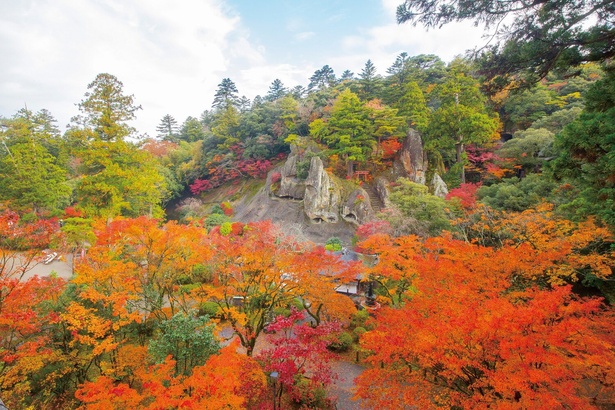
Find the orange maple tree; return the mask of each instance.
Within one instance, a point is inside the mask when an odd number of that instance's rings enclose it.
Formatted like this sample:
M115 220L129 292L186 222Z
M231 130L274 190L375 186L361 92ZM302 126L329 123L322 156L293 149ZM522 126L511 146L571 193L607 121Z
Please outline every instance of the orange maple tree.
M122 339L121 329L132 323L144 323L147 319L166 320L179 311L188 312L194 305L179 288L182 280L190 280L196 265L207 257L208 251L204 230L194 226L181 226L174 223L168 223L162 226L154 219L142 217L135 219L120 219L107 224L96 225L97 242L88 250L88 257L76 265L76 275L72 282L78 286L78 300L73 301L67 308L64 319L74 333L75 342L90 344L99 352L111 351L117 346L118 338Z
M557 217L554 213L552 205L543 204L535 208L518 213L511 212L505 213L480 205L463 220L457 221L457 232L464 239L473 243L500 248L507 248L523 265L519 270L519 279L537 281L555 285L575 282L581 279L591 279L612 280L615 263L615 251L612 246L615 241L613 235L606 227L599 225L592 219L580 222L574 222Z
M265 375L256 361L237 352L238 345L234 343L222 349L217 354L210 357L205 365L195 367L191 376L175 375L175 362L170 357L163 363L152 366L142 366L136 369L133 381L129 384L106 376L98 377L95 381L82 384L76 392L76 397L82 404L81 408L85 410L99 410L113 408L144 410L182 409L187 410L192 409L207 410L256 408L264 399L264 395L267 391Z
M378 255L378 263L367 270L367 279L376 282L379 286L380 302L395 305L402 305L409 299L414 292L413 281L418 276L416 257L422 245L420 239L416 236L408 236L393 238L386 234L375 234L359 244L360 248L366 253Z
M36 276L28 278L27 273L42 260L41 250L48 246L52 234L58 227L56 220L27 222L20 219L17 213L8 210L0 214L0 389L3 393L3 401L12 408L22 407L27 399L33 392L41 389L41 383L32 380L43 368L56 360L49 346L52 336L47 329L58 320L58 316L49 306L62 292L65 281L56 277L40 278Z
M213 255L207 262L210 269L214 273L212 283L203 285L191 292L195 299L214 301L227 319L249 355L253 354L256 342L268 323L272 321L278 308L287 309L296 302L303 304L315 321L319 323L322 316L347 320L355 309L352 303L349 299L335 293L335 280L350 271L338 261L337 257L302 245L284 236L269 222L248 224L239 235L235 234L224 235L214 230L209 234Z
M58 320L58 315L47 307L48 302L58 298L65 283L64 279L54 278L39 278L35 276L24 282L16 282L11 284L11 292L3 298L0 313L0 389L3 393L3 399L6 404L14 408L19 408L33 391L42 387L37 383L33 383L33 379L43 368L56 360L53 350L49 346L52 336L45 329Z
M303 308L315 325L319 325L323 320L330 321L335 321L346 325L356 310L351 299L345 295L339 294L335 290L339 285L355 282L357 277L361 275L363 267L360 262L343 262L338 255L327 251L322 247L316 247L293 255L291 263L293 280L295 280L299 288L297 294Z
M133 291L138 293L138 298L134 305L144 314L155 317L159 320L168 319L179 311L186 312L192 308L192 301L187 298L187 293L180 291L180 284L202 280L196 277L195 269L209 259L212 252L205 230L195 225L180 225L172 221L162 225L155 219L141 217L134 219L120 219L108 224L98 224L96 247L89 252L98 251L102 257L112 261L119 261L123 264L135 287ZM91 273L83 276L92 277ZM85 265L93 265L91 261ZM82 266L83 270L88 266Z
M412 258L416 275L413 281L416 291L402 306L388 306L379 310L372 324L375 328L362 336L362 346L373 354L367 359L375 366L358 378L358 395L374 407L393 408L416 405L422 408L454 407L471 408L592 408L598 400L612 400L615 356L613 310L597 299L582 299L572 294L570 286L556 286L552 288L527 287L517 290L512 281L526 265L506 248L494 249L455 240L450 237L428 239Z
M131 382L137 364L129 358L141 358L142 363L146 358L142 345L154 336L154 332L160 322L168 319L178 311L187 312L194 308L194 301L181 291L183 281L192 279L195 267L208 254L205 230L194 226L181 226L171 222L161 226L158 221L148 218L120 219L107 223L100 222L95 225L96 242L89 250L86 258L76 264L73 290L59 314L61 327L58 331L64 335L58 346L64 364L72 370L72 379L75 384L93 381L102 376L124 381Z

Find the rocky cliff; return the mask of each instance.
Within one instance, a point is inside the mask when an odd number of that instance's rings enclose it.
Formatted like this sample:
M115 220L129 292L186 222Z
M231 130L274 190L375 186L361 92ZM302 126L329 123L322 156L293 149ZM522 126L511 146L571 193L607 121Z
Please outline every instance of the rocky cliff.
M289 156L283 164L270 172L266 184L251 198L244 198L235 205L236 213L235 218L243 222L265 219L270 219L286 228L295 236L303 235L308 239L322 243L332 236L336 236L349 244L357 226L374 218L376 213L373 208L390 207L389 194L389 183L399 177L405 177L417 183L426 184L427 161L422 146L421 136L416 130L410 130L394 161L393 169L379 176L365 189L356 185L349 181L342 181L327 172L317 153L309 150L300 151L294 146ZM444 196L447 192L446 185L437 174L431 182L435 195Z
M311 158L308 175L305 181L304 206L305 214L315 223L326 222L333 223L338 222L338 218L340 209L340 187L336 184L325 170L321 159L315 156Z
M302 200L305 216L313 223L337 223L341 220L357 225L362 223L373 217L374 213L370 203L369 196L365 190L350 183L342 184L340 180L326 172L322 160L312 153L300 155L294 148L285 163L271 174L279 173L279 182L270 182L269 189L272 196L278 199L287 199ZM300 164L309 161L309 167L306 178L302 179L298 169Z
M395 179L399 177L405 177L416 183L422 184L426 184L427 159L423 149L422 139L418 131L410 128L403 143L402 147L396 156L393 167L393 171Z

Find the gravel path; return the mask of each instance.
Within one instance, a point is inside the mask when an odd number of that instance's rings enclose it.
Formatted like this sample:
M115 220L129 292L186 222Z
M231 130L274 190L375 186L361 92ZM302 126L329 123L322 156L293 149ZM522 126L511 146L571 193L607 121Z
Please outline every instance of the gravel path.
M53 272L59 277L66 279L72 278L72 255L62 255L60 259L57 259L47 265L41 262L32 265L28 271L24 275L21 280L24 281L34 276L45 277L50 276ZM20 266L22 262L9 260L8 265ZM21 258L18 254L15 258Z
M358 364L351 362L341 361L332 363L332 369L338 376L338 380L330 387L330 393L338 397L337 406L335 407L339 410L344 410L367 409L361 406L361 400L352 400L354 385L354 379L360 375L364 371L364 367Z

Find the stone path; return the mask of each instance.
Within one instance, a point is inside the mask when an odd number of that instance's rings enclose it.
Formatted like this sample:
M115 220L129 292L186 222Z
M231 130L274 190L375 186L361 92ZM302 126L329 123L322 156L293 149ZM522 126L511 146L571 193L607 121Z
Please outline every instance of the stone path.
M341 361L332 363L332 369L339 379L330 387L330 393L338 397L337 406L335 407L339 410L350 410L367 409L366 407L362 407L360 401L352 400L354 385L354 379L360 375L365 369L363 366L352 362Z
M66 279L69 279L72 275L72 255L62 255L60 259L55 260L49 264L45 264L41 262L34 264L30 268L24 275L21 280L24 281L34 276L45 277L49 276L53 273L59 277ZM21 262L14 262L15 266L19 266ZM13 262L9 260L8 266L12 266ZM20 257L18 254L16 258Z

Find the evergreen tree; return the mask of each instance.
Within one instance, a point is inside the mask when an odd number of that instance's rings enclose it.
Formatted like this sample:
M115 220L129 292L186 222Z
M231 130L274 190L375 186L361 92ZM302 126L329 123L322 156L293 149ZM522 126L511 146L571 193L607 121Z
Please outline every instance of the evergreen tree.
M409 75L409 72L407 68L408 54L405 52L401 52L396 58L395 62L385 71L390 75L385 80L385 85L386 87L384 92L383 99L388 105L396 105L403 94L403 87Z
M67 171L58 165L56 160L41 144L25 144L21 143L11 147L11 157L5 156L0 159L0 199L10 201L18 209L26 209L34 211L47 210L57 210L61 209L69 204L71 190L67 182Z
M52 138L60 138L60 131L57 125L57 121L49 111L45 109L40 109L34 116L33 120L36 125L37 131L46 135Z
M348 161L349 167L348 173L351 173L353 161L365 162L375 146L375 141L372 136L373 128L369 116L369 111L356 95L346 88L335 100L331 110L331 115L328 121L316 120L310 124L310 131L312 135L325 141L333 153L337 154Z
M89 90L79 105L80 110L84 113L83 121L79 120L84 126L72 126L65 135L71 146L72 154L79 160L77 170L79 176L75 192L80 206L90 215L112 218L119 215L126 216L149 215L159 217L162 213L160 206L161 200L167 192L164 180L150 154L125 140L134 130L125 123L129 120L134 119L136 110L141 108L134 106L134 96L123 96L122 85L114 76L107 74L99 74L93 83L87 86Z
M253 109L265 103L265 99L259 95L255 96L252 102L252 109Z
M264 98L268 101L275 101L283 97L287 92L287 90L280 79L275 79L272 83L267 94Z
M365 65L362 71L359 75L360 93L361 97L365 100L369 100L375 98L380 87L380 81L376 73L376 68L372 62L368 60Z
M439 106L434 112L429 123L426 134L426 148L442 153L454 148L455 152L454 160L460 168L460 182L465 184L465 170L464 166L465 156L465 145L470 143L483 144L496 137L499 124L498 116L494 117L487 114L484 96L480 93L478 81L466 74L468 68L462 61L456 60L451 63L448 75L445 82L437 86L434 92L438 99Z
M210 126L215 116L215 112L208 110L204 110L200 117L200 122L204 125L202 126L208 127Z
M572 182L579 192L575 199L566 208L576 217L585 217L589 215L597 215L615 230L615 68L608 67L606 76L592 86L586 97L586 108L579 118L567 126L561 133L556 136L556 146L561 150L561 154L550 164L555 173L556 177Z
M311 92L317 90L322 90L334 86L336 82L336 78L333 69L328 65L324 65L320 70L316 70L310 78L310 82L308 86L308 91Z
M296 85L298 86L293 87L290 92L293 96L295 99L300 100L305 97L308 91L306 88L300 85Z
M46 132L45 128L36 123L37 116L21 111L14 119L2 121L7 129L2 132L3 148L0 152L0 201L7 201L13 208L26 211L56 211L68 205L70 199L71 191L67 179L67 171L63 165L64 161L51 153L47 146L60 149Z
M340 78L341 83L342 82L355 80L354 79L354 73L349 70L345 70L342 74Z
M473 20L476 25L484 25L486 29L495 28L494 38L501 40L493 45L485 48L481 55L482 68L489 77L500 76L502 85L512 80L518 83L520 79L532 83L546 76L551 70L559 68L564 70L589 61L603 61L615 57L615 8L612 1L596 0L551 0L533 1L515 0L511 1L489 0L473 2L460 2L456 0L406 0L397 8L397 19L399 23L410 22L414 24L420 23L427 27L440 27L453 21ZM501 25L504 20L507 24Z
M146 215L159 218L163 213L160 207L161 199L167 195L165 181L158 169L157 164L148 152L137 148L133 144L122 141L109 142L103 141L93 141L89 146L81 151L79 155L82 161L79 168L82 174L76 192L80 207L86 210L87 214L107 218L112 218L120 215L131 217Z
M370 120L372 121L372 133L378 140L379 145L383 140L392 139L398 139L403 137L407 129L407 125L404 117L398 115L398 110L381 104L379 100L375 99L366 104L369 111Z
M216 143L216 148L220 149L227 150L232 146L239 142L239 120L240 122L239 112L232 105L228 105L223 109L218 112L213 122L211 131Z
M60 162L65 164L67 159L66 154L66 145L62 138L60 131L56 124L57 120L53 116L48 110L42 109L35 113L26 108L22 108L15 114L13 118L23 120L22 124L27 128L28 132L21 134L27 137L30 141L34 141L41 144L50 154L57 158Z
M236 106L239 110L242 113L247 111L251 108L251 104L250 100L245 96L243 96L239 98Z
M416 81L423 91L425 92L429 86L440 83L447 74L447 68L445 63L438 56L431 54L422 54L408 58L405 63L407 76L405 81Z
M128 126L127 122L136 118L135 113L142 107L134 105L134 95L123 95L123 84L114 75L103 73L97 75L94 81L88 85L88 91L85 95L85 99L78 104L79 109L85 115L84 120L88 127L91 127L98 138L104 141L119 141L134 133L134 128Z
M218 109L222 109L231 106L238 107L239 103L238 91L236 86L234 82L229 78L224 78L217 88L212 105L212 108Z
M176 142L178 138L178 124L174 117L168 114L162 118L160 123L156 129L158 133L157 137L164 140Z
M386 71L390 76L389 81L394 84L400 87L404 84L407 76L406 67L406 63L408 60L408 55L406 52L402 52L397 56L395 61Z
M193 117L189 116L184 122L181 127L179 134L179 139L183 141L189 142L193 142L205 139L205 130L203 125L200 121Z
M422 132L426 129L429 122L430 111L426 104L426 101L423 93L416 82L410 81L403 86L404 93L397 104L399 115L404 117L410 126Z

